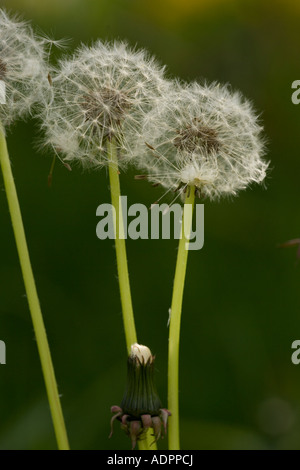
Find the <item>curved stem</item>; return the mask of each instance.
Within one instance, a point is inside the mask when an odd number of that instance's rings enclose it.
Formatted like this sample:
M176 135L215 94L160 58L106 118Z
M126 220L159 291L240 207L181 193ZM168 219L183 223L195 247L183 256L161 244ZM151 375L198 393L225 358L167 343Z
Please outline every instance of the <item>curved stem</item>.
M120 183L118 165L117 147L113 139L107 142L107 146L109 161L109 171L110 187L112 204L115 210L116 217L115 222L115 241L117 264L118 275L124 326L126 341L128 356L131 352L131 345L137 342L137 338L134 319L131 294L125 241L124 236L124 230L122 210L120 203L121 199ZM153 438L148 430L145 440L138 441L139 450L157 450L156 443L153 443Z
M168 369L168 408L172 414L169 420L169 427L168 431L169 437L169 450L180 450L179 425L179 351L180 335L181 317L183 296L188 254L188 246L192 225L192 220L195 196L195 187L188 187L184 207L182 222L181 237L179 242L176 267L173 288L169 334Z
M52 418L58 446L59 450L69 450L69 445L64 420L59 397L55 375L41 310L38 297L30 260L22 218L15 185L12 173L4 131L0 123L0 161L7 198L16 242L19 257L28 301L35 333L41 364L45 382Z

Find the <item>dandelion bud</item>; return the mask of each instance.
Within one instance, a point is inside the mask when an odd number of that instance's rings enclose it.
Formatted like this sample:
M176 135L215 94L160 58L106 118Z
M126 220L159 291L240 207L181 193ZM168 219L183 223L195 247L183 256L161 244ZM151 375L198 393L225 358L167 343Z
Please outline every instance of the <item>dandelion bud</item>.
M128 358L127 381L126 389L121 403L121 407L114 406L110 409L115 414L111 420L111 427L116 418L120 421L122 429L130 436L133 448L135 447L137 440L144 438L146 432L149 428L153 428L155 441L159 439L161 435L161 427L166 432L168 416L171 414L168 410L162 408L160 400L158 396L154 382L154 357L148 347L136 343L131 346L131 353Z
M131 359L136 361L138 366L138 363L142 364L146 364L148 361L152 362L153 358L152 354L150 350L147 346L141 345L137 344L139 343L134 343L131 347L131 356L130 354Z

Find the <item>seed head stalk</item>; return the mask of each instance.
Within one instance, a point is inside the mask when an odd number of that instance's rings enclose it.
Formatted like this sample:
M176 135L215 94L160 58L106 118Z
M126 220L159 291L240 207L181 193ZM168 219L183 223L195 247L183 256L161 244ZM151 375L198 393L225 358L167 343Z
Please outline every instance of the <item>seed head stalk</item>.
M184 287L186 272L188 255L188 251L187 247L192 226L192 219L195 197L195 188L192 186L187 188L182 221L181 237L179 242L176 267L174 281L171 308L171 314L169 334L168 369L168 408L172 414L169 421L169 428L168 432L169 440L169 450L180 450L179 421L179 351L180 337L181 317Z
M129 278L127 258L124 234L124 227L123 222L122 209L120 206L120 185L117 152L117 148L113 137L107 144L108 157L110 162L109 165L109 173L111 197L112 204L115 210L116 215L115 226L115 244L119 284L122 308L127 351L129 356L131 351L131 345L137 342L137 338L133 312Z
M69 445L61 406L58 391L52 360L43 319L31 265L26 239L19 203L10 163L4 131L0 122L0 161L10 214L23 276L29 307L31 314L34 329L43 373L56 437L59 450L69 450Z

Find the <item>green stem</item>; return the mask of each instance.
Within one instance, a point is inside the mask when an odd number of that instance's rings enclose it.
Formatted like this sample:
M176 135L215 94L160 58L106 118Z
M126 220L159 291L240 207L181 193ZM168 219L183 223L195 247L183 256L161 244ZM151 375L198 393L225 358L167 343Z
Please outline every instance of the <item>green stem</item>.
M174 281L171 308L171 315L169 333L168 371L168 408L172 414L169 421L169 427L168 431L169 439L169 450L180 450L179 425L179 354L180 332L182 305L188 254L187 248L192 227L192 219L195 197L195 187L188 187L184 206L181 235L179 242L176 267ZM186 211L189 207L189 212Z
M109 171L110 187L112 204L115 209L116 216L115 227L115 243L118 275L123 317L123 320L128 356L131 352L131 345L137 342L137 338L134 319L129 278L127 256L124 235L124 230L122 210L120 206L120 199L121 195L118 163L117 148L114 139L108 141L107 146L109 162ZM149 450L151 444L151 450L155 450L158 448L154 442L152 445L153 439L148 431L145 440L138 441L139 449L142 450Z
M120 292L123 316L123 322L124 326L127 349L129 355L131 351L131 345L137 342L137 338L134 319L131 295L128 268L124 231L122 209L120 205L120 199L121 195L118 165L117 149L114 140L112 140L107 143L109 163L109 171L111 198L112 204L115 209L116 216L115 223L115 242L117 266Z
M30 311L36 338L44 378L58 447L61 450L68 450L69 446L56 381L48 342L38 297L30 260L25 234L20 208L11 168L4 131L0 123L0 162L12 223L21 267Z

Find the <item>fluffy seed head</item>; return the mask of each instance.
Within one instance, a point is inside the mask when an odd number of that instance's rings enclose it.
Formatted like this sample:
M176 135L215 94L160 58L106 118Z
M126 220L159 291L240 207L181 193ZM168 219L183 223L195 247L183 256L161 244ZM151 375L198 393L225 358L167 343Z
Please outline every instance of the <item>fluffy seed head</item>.
M107 141L114 139L117 145L120 164L125 163L131 154L131 149L127 141L127 133L133 135L140 132L142 120L149 109L155 106L169 83L163 78L163 69L143 50L131 50L124 42L104 43L98 41L91 47L81 46L70 60L61 60L58 70L52 77L52 87L53 95L51 101L46 103L42 118L43 126L46 136L46 144L52 146L56 152L62 153L65 161L72 161L79 162L85 167L101 167L107 164L109 160L107 153Z
M28 23L20 21L14 17L10 18L4 10L0 10L0 79L1 83L5 88L5 98L0 105L0 120L4 126L10 125L16 119L25 117L31 111L33 106L41 100L41 96L47 87L47 71L45 63L47 56L46 44L50 43L48 40L36 37L31 27Z
M145 116L142 133L136 144L132 141L134 152L134 163L147 174L148 179L156 184L160 184L169 190L184 192L188 186L195 186L197 196L215 199L225 195L233 195L253 182L260 183L265 179L268 163L263 160L264 144L261 134L262 129L250 103L242 97L240 93L232 92L229 87L216 84L199 86L196 82L185 86L175 83L172 91L166 94L158 106Z

